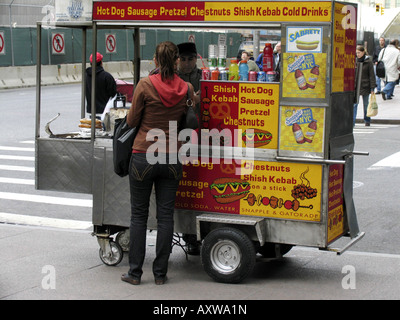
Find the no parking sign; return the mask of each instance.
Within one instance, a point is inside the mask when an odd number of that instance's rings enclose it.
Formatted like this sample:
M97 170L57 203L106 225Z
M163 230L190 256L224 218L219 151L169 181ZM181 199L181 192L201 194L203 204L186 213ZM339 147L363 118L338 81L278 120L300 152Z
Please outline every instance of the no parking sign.
M55 55L61 54L65 54L65 48L64 33L52 33L52 54Z
M4 32L2 31L0 31L0 54L5 54L5 47Z
M106 53L116 53L116 35L114 34L107 34L105 35L106 41L105 39L106 49Z

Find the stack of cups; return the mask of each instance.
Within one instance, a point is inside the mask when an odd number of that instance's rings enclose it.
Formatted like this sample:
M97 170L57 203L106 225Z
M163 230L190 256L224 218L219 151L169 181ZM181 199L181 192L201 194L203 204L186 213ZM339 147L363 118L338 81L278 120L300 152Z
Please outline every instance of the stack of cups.
M226 67L226 62L227 50L227 46L225 45L219 45L218 48L218 66L221 67Z
M211 66L212 67L217 67L217 45L209 45L208 55Z

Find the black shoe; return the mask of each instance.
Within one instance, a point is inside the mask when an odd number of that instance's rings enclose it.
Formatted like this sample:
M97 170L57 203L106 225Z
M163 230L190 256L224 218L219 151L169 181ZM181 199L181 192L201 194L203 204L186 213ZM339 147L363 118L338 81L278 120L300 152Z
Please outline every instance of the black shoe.
M121 276L121 280L125 282L127 282L133 285L139 285L141 280L139 279L141 278L137 278L132 276L127 273Z
M365 123L365 126L369 127L370 125L370 123Z
M378 94L378 95L382 93L379 91L378 91L374 94Z
M166 283L168 279L167 276L166 276L159 278L155 278L155 284L158 285L162 285Z
M384 92L381 92L381 93L383 100L386 100L386 96Z
M388 97L387 100L392 100L392 97Z

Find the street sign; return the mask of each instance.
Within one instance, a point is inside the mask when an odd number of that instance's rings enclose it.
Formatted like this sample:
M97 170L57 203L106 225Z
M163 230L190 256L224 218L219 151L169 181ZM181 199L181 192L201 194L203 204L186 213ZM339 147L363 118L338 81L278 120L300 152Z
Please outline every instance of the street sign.
M116 35L114 34L107 34L105 35L106 39L106 53L116 53Z
M5 46L4 33L2 30L0 33L0 54L3 54L4 56L5 52Z
M65 54L65 48L64 33L52 33L52 54L55 55L61 55Z

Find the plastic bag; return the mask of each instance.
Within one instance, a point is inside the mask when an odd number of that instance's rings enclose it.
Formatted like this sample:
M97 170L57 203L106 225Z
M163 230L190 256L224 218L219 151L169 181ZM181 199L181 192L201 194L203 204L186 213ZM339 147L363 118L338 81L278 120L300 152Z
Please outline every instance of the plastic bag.
M370 99L369 104L367 110L367 117L373 117L377 115L378 113L378 105L376 101L376 97L375 93L372 93Z

